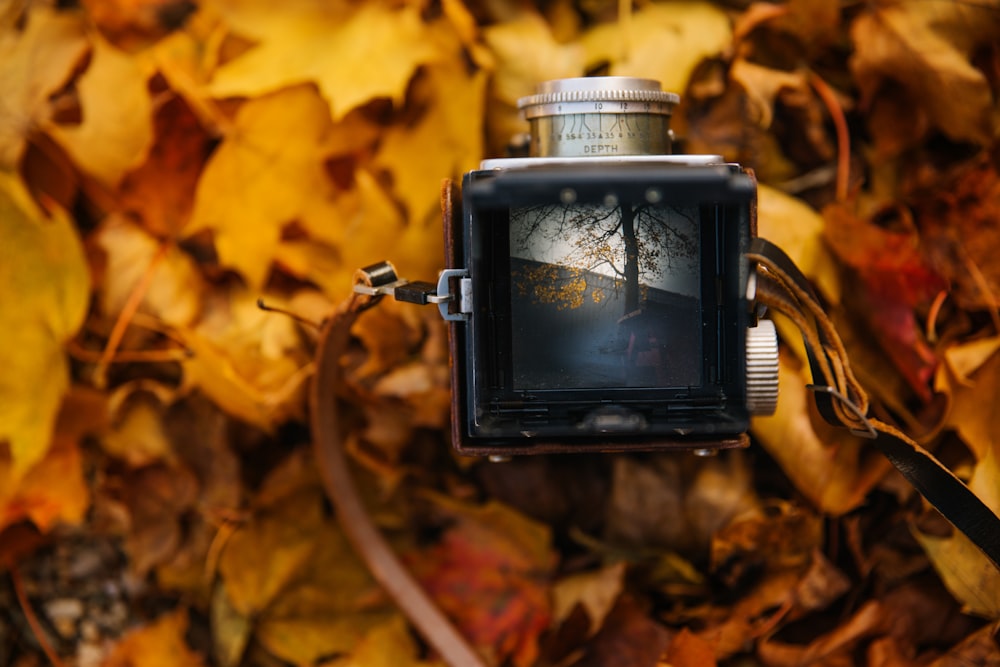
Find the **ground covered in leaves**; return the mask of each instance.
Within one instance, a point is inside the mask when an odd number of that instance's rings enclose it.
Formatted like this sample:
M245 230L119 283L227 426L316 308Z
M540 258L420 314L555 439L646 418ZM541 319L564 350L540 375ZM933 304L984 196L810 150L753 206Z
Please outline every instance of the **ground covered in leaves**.
M261 311L257 299L317 323L348 293L353 269L388 257L411 278L431 278L442 265L438 184L497 154L523 126L513 105L540 80L590 73L654 77L684 98L673 122L683 152L716 153L755 169L760 181L760 233L786 248L815 283L842 331L861 379L883 407L1000 512L1000 175L1000 2L944 1L640 2L624 8L605 0L553 0L535 5L497 0L78 0L0 1L0 589L0 664L104 666L430 665L436 662L351 552L319 486L305 425L316 330L289 316ZM372 514L437 602L492 664L513 666L872 665L999 665L1000 575L862 441L821 425L809 407L796 332L783 323L782 398L776 416L755 421L753 447L707 460L664 454L535 458L497 465L457 458L446 445L449 394L445 328L434 313L387 304L361 318L347 358L348 447Z

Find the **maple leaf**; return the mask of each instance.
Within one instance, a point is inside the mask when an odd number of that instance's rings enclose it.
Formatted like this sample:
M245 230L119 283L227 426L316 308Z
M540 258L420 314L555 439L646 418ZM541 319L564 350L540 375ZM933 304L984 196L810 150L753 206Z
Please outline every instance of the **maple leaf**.
M373 161L373 167L385 169L393 175L393 189L406 207L411 221L420 222L433 215L436 229L441 179L459 177L463 172L476 167L483 154L482 119L484 114L486 71L480 70L470 76L464 66L455 59L446 64L428 67L415 83L410 103L422 111L416 122L395 124L386 130ZM405 252L407 245L399 249L413 258L426 257L428 249L440 246L439 234L428 229L426 242L420 243L412 254ZM413 155L424 156L419 167L413 164Z
M126 174L118 189L122 211L139 219L147 230L157 238L176 238L189 219L197 185L211 141L200 125L197 117L182 97L176 96L157 107L153 117L154 142L145 161L140 166Z
M0 303L3 342L0 346L0 364L5 370L0 376L0 441L9 445L13 461L13 482L32 465L43 457L50 443L54 420L70 377L62 347L83 322L89 298L89 276L81 244L66 214L55 208L48 218L31 199L18 178L0 173L0 282L7 291Z
M366 634L390 615L370 576L354 556L340 530L323 516L321 493L298 456L272 474L257 498L257 504L265 504L246 525L242 526L227 542L219 562L219 568L233 612L253 623L256 637L274 654L297 664L314 664L319 657L349 652Z
M230 0L213 0L205 4L220 13L235 33L258 43L254 48L218 68L210 84L210 92L217 96L257 96L302 83L315 82L329 106L334 121L341 119L352 109L377 98L388 98L397 104L402 102L407 85L417 67L441 57L432 41L428 40L418 4L395 4L379 1L356 4L340 1L318 3L307 0L293 0L283 3L280 12L274 12L273 4L265 1L237 2Z
M994 40L999 20L995 7L970 3L910 3L877 4L855 20L850 30L855 49L850 64L862 96L862 104L870 104L889 80L903 85L909 99L908 113L926 113L932 123L946 135L956 140L987 143L993 135L991 114L992 96L986 76L970 63L970 56L976 45Z
M34 5L27 17L27 25L20 32L7 25L0 29L0 91L4 91L0 100L0 170L9 171L18 165L32 133L52 115L52 109L48 98L69 79L75 66L86 53L87 43L81 18L78 14L57 12L39 5Z
M914 528L913 532L947 587L962 604L965 612L996 620L1000 618L1000 572L965 535L957 532L949 537L938 537L925 534ZM992 451L977 467L970 484L973 491L996 512L1000 507L1000 499L997 492L997 481L1000 477L1000 466L996 463L1000 457Z
M180 327L192 324L201 311L201 295L204 289L200 273L191 258L171 244L163 245L140 227L115 214L106 219L93 237L94 242L104 251L106 263L105 276L99 285L98 298L103 313L117 317L147 271L153 271L139 307L139 311L152 315L168 325Z
M153 140L152 104L147 87L148 75L135 60L99 38L92 38L90 65L75 83L83 120L77 125L49 124L48 131L67 151L84 172L91 174L107 185L115 187L127 170L136 166L145 156Z
M258 294L237 288L225 292L212 293L206 297L204 317L194 326L180 331L181 338L193 354L183 362L185 387L198 387L226 412L267 431L290 418L302 414L305 385L311 371L295 322L287 317L262 311L257 304ZM276 305L282 303L281 298L265 296L267 302Z
M704 58L717 55L731 44L731 23L723 10L708 2L679 2L666 4L651 3L638 10L628 24L612 23L594 27L582 37L581 42L587 52L586 60L589 67L610 62L609 74L650 78L660 81L664 90L681 93L686 89L691 72Z
M9 452L0 447L0 531L18 521L28 519L42 532L48 531L58 523L78 524L83 518L89 506L90 494L84 474L84 461L78 443L84 436L98 431L103 427L106 414L106 399L102 393L77 387L68 393L61 407L50 447L43 457L18 478Z
M516 667L528 667L538 655L538 636L549 624L550 613L545 578L552 566L549 532L547 528L494 501L480 507L467 507L439 497L435 503L456 521L446 531L441 541L414 563L415 572L431 595L463 632L478 646L494 655L499 662L509 658Z
M840 515L858 506L891 467L885 458L865 456L865 443L846 431L822 423L818 416L813 416L811 408L813 398L805 386L810 383L807 369L782 352L779 367L779 384L783 391L774 416L755 418L752 425L753 432L803 494L818 507L831 515Z
M268 273L283 226L295 220L311 221L313 228L336 227L338 210L334 204L337 194L323 167L324 141L332 126L326 106L310 85L287 89L247 102L240 110L226 139L210 158L199 181L190 222L184 233L190 236L205 228L213 231L217 250L223 263L236 269L255 287L262 285Z
M162 616L152 623L129 633L116 645L114 650L102 664L103 667L174 667L181 664L190 667L200 667L205 664L202 656L191 650L185 639L189 624L188 614L183 608Z

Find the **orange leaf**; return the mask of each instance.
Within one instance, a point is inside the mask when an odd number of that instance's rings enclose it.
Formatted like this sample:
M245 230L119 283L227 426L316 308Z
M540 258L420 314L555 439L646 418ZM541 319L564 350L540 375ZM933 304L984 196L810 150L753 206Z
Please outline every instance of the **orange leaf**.
M189 648L185 639L189 623L186 610L180 609L174 612L164 615L151 624L129 633L119 642L109 657L103 662L102 667L176 667L180 665L187 667L199 667L204 665L203 658Z

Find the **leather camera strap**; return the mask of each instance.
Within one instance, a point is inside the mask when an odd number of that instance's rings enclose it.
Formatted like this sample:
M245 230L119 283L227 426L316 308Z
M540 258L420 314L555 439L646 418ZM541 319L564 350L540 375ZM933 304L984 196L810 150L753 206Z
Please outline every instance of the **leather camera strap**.
M347 463L339 417L338 400L342 383L341 362L350 340L350 330L359 315L377 302L378 298L355 295L340 306L324 324L318 344L315 373L310 390L311 423L314 452L326 493L336 508L341 528L376 580L427 642L447 664L456 667L486 667L486 663L443 613L396 555L366 510Z
M854 377L838 334L821 308L808 283L788 256L778 247L758 237L751 247L750 259L759 265L758 301L790 317L802 330L809 356L809 362L816 385L811 386L823 417L835 425L844 426L861 436L868 437L916 489L1000 569L1000 520L967 486L925 449L894 427L868 416L869 398ZM315 373L309 394L314 452L325 490L337 511L343 531L376 580L432 648L449 665L456 667L485 667L485 661L447 618L399 559L367 512L349 469L344 451L338 405L342 384L341 361L350 341L350 329L360 314L376 303L380 298L355 294L337 308L324 324L318 344ZM359 271L359 282L367 279Z
M784 251L761 237L752 242L749 258L758 263L759 281L758 301L790 317L802 330L814 383L812 387L821 416L831 424L846 427L861 437L868 437L911 484L950 522L963 533L1000 569L1000 518L956 476L923 447L894 427L868 415L869 401L865 392L853 377L843 346L832 324L822 310L808 282Z

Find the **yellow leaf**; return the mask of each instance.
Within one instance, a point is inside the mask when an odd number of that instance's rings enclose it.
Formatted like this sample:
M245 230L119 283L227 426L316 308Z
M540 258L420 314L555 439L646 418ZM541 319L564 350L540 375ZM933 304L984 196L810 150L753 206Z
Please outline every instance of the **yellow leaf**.
M12 477L13 468L9 453L0 448L0 531L8 526L27 518L44 533L58 523L78 523L83 519L89 506L90 495L87 481L84 477L83 460L78 443L83 436L100 430L103 425L106 409L104 395L95 391L76 388L68 393L60 411L52 444L42 459L35 464L18 480Z
M862 95L862 104L869 104L888 82L891 95L900 95L892 83L900 85L908 95L908 113L923 112L945 134L955 140L985 143L993 139L991 112L993 97L987 77L970 63L970 56L976 45L995 41L998 22L996 7L978 6L972 3L894 3L876 6L858 16L852 25L851 35L854 49L850 65Z
M182 665L189 667L199 667L204 664L202 657L189 648L185 638L189 623L186 610L179 610L162 616L151 624L129 633L119 642L109 657L102 663L102 667L175 667Z
M96 243L106 252L106 275L100 286L99 297L102 310L107 315L118 316L136 286L155 262L151 280L140 305L140 311L154 316L171 326L181 327L191 324L200 313L203 284L194 261L174 245L165 247L140 227L118 216L111 216L95 234Z
M212 229L221 263L240 271L253 288L260 287L267 277L283 227L296 219L312 229L337 228L344 224L335 203L337 193L324 168L324 142L333 128L327 108L311 86L299 86L249 101L240 109L231 132L209 160L198 185L192 218L184 233L192 234L205 229Z
M496 68L491 80L491 99L487 109L488 135L496 138L496 143L488 148L491 155L500 155L504 147L512 137L529 129L516 107L518 98L533 94L538 83L552 79L580 76L584 73L584 51L578 43L561 44L557 42L549 26L539 13L525 9L513 20L497 24L484 30L484 40L496 58Z
M867 441L856 437L845 430L821 423L820 417L812 417L810 407L813 398L806 388L808 371L783 351L780 358L779 379L782 393L774 416L755 418L752 423L753 433L783 469L797 488L819 508L832 515L840 515L853 509L863 502L867 494L890 468L889 462L869 447Z
M315 82L330 107L333 118L339 120L352 109L377 98L387 98L401 104L408 82L417 68L440 57L433 43L427 39L418 4L396 4L380 1L350 3L340 0L319 3L308 0L237 2L230 0L214 0L207 4L217 10L239 35L257 42L256 47L218 68L209 89L217 97L262 95L291 85Z
M87 45L79 15L69 13L58 13L40 5L34 5L22 32L8 28L0 31L0 88L3 92L0 107L0 170L9 171L17 166L24 152L27 140L38 125L48 120L51 113L49 97L68 80L74 68L86 51Z
M808 91L809 83L803 71L791 72L765 67L741 58L734 61L730 69L730 77L746 91L751 109L751 116L762 129L769 129L773 120L775 99L781 91L788 89L799 92Z
M230 538L218 565L232 609L241 615L256 620L254 634L257 640L276 656L296 664L313 664L321 656L348 652L373 627L381 622L391 613L373 580L359 561L336 526L323 517L323 498L317 486L299 487L290 493L281 495ZM275 483L285 484L274 475L268 485L273 490Z
M965 535L956 531L952 536L944 538L927 535L914 528L913 533L921 544L946 586L963 605L963 611L995 619L1000 619L1000 572ZM996 446L987 450L985 456L976 466L969 486L983 502L995 512L1000 512L1000 457Z
M350 656L330 663L324 663L323 667L428 667L439 662L429 663L418 658L419 649L404 619L397 615L372 629L357 646Z
M841 289L837 264L823 240L824 221L821 215L802 201L761 183L758 187L758 234L783 249L819 291L827 302L835 305L840 302Z
M50 125L48 131L67 151L79 167L112 188L117 185L126 171L135 166L145 157L153 141L152 104L147 87L147 75L139 66L136 60L99 38L94 38L90 64L80 77L76 85L82 111L82 122L78 125Z
M321 497L312 488L293 494L274 507L265 509L234 533L227 542L219 561L219 572L225 583L226 592L236 611L246 617L256 617L266 610L300 573L312 557L316 547L316 539L323 526Z
M19 179L0 173L0 283L4 292L0 301L0 369L0 441L9 443L16 478L43 457L49 445L58 408L68 384L68 369L62 346L79 328L86 313L89 294L89 276L80 242L68 216L56 209L48 219L30 199Z
M648 4L634 14L630 22L599 25L586 33L581 41L587 52L586 61L589 68L610 62L610 75L634 76L659 80L665 90L680 93L684 92L693 69L705 58L717 55L731 44L731 28L729 18L723 10L707 2L672 2L659 4Z
M992 451L1000 450L1000 413L995 409L1000 399L1000 356L996 353L1000 344L1000 339L990 338L951 347L944 354L950 374L944 367L939 369L936 381L936 388L950 396L951 405L946 418L946 424L957 432L978 460L982 460Z
M293 320L286 316L262 311L257 306L257 293L234 289L211 294L211 299L206 299L205 314L194 328L181 330L181 337L194 356L183 364L185 386L200 388L221 408L230 414L266 430L301 414L306 381L311 374L310 357L302 350L302 341ZM282 301L264 296L265 301L278 306Z
M590 621L588 634L593 635L602 627L604 620L610 612L623 590L626 565L622 562L596 571L571 575L560 580L553 586L553 624L561 624L579 604L585 610Z
M513 107L519 98L534 93L537 83L551 79L583 75L584 52L578 44L559 44L554 37L549 26L539 14L526 10L515 20L506 22L487 28L484 32L485 41L497 58L497 68L492 84L495 97Z
M424 111L414 124L394 124L385 132L374 165L387 169L393 176L393 189L406 207L411 221L421 221L438 210L441 179L458 178L463 172L477 167L483 152L482 118L484 113L486 72L482 70L470 76L457 56L446 65L429 66L415 84L411 102ZM427 242L436 250L441 246L440 232Z

